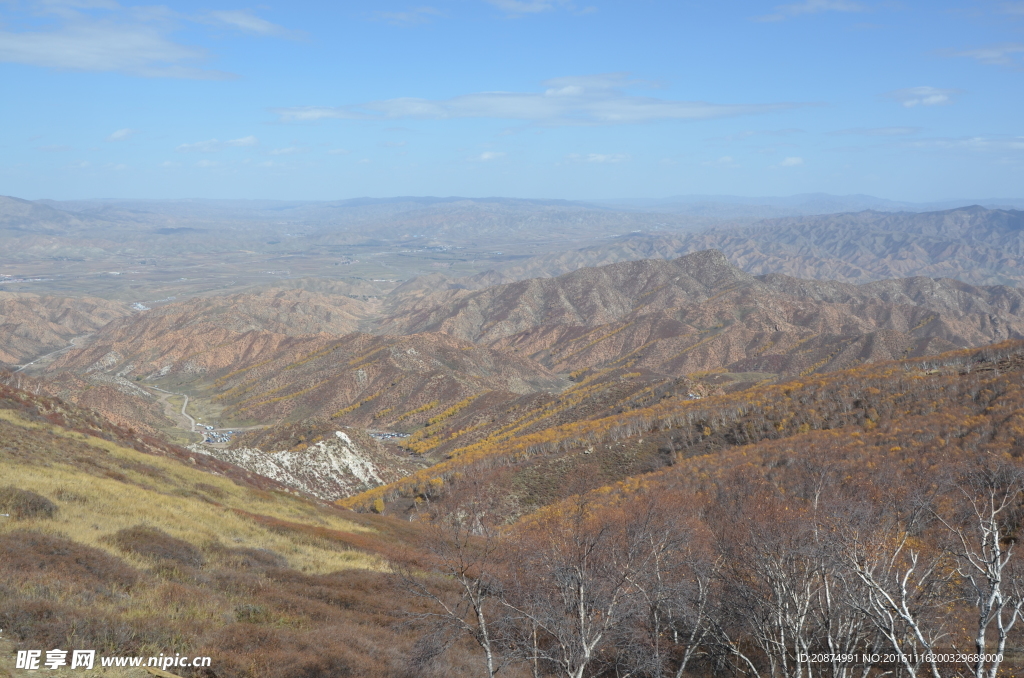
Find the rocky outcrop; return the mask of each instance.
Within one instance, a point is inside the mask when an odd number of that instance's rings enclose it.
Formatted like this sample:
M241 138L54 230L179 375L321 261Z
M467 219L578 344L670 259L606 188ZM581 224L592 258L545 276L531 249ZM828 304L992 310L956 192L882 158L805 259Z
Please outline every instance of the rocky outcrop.
M351 496L359 492L391 482L409 474L410 468L399 459L380 450L357 445L345 431L338 430L332 437L319 441L300 450L287 450L266 452L258 448L243 447L232 449L223 449L201 444L190 445L189 449L195 453L211 456L282 484L328 501Z

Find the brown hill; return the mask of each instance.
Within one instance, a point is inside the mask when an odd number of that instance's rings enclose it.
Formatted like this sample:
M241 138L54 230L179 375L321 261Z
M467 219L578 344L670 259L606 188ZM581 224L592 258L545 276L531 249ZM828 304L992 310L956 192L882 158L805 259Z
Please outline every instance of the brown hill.
M466 398L492 391L506 394L503 398L536 391L560 389L563 382L537 363L513 354L474 345L443 334L422 334L402 338L353 333L338 337L324 333L293 336L253 328L249 317L233 331L189 308L192 302L158 314L143 313L126 323L114 323L100 332L88 348L69 352L50 367L52 389L82 378L93 385L111 387L121 392L121 399L143 401L128 405L90 400L89 405L122 422L122 411L142 412L158 394L147 387L154 385L165 391L187 393L213 408L212 414L226 425L261 424L332 418L351 425L384 427L397 425L408 426L449 408ZM148 425L158 427L164 424L150 419ZM234 312L225 314L230 320L238 317ZM76 376L58 376L63 371Z
M194 412L231 426L336 419L344 424L410 430L465 401L494 392L468 409L492 424L470 423L484 436L518 397L540 391L539 403L565 385L553 375L570 372L577 382L609 383L625 379L655 390L686 376L706 372L724 373L705 378L706 386L731 388L757 381L845 368L866 362L916 356L1024 336L1024 294L1007 287L978 288L955 281L917 278L856 285L795 279L782 275L752 276L731 265L720 252L706 250L672 261L648 260L580 270L557 278L534 279L477 291L406 289L375 328L386 335L341 334L356 326L372 326L377 308L369 303L297 289L190 300L109 323L86 349L67 352L51 366L49 374L74 373L56 380L52 392L97 409L127 426L135 416L146 431L167 430L168 417L181 418L168 404L158 416L152 387L192 396ZM87 397L79 379L98 388Z
M401 480L338 502L342 505L366 511L378 498L387 501L389 511L401 514L417 512L416 496L438 502L457 501L463 487L484 486L497 500L492 509L514 518L565 497L621 481L634 488L646 481L635 478L668 466L665 477L690 477L704 481L736 466L753 466L757 474L784 474L790 465L803 461L827 463L823 456L848 457L849 463L870 465L871 455L884 451L903 461L920 463L925 452L932 461L963 459L979 455L1019 457L1021 441L1020 406L1024 393L1018 385L1024 368L1024 342L1016 341L910 360L877 363L787 382L701 398L651 398L639 406L589 418L541 421L539 426L509 430L507 435L466 441L449 449L446 460Z
M129 315L130 311L127 305L103 299L88 297L73 298L25 293L0 292L0 367L17 367L44 354L54 352L69 346L69 342L72 338L93 332L116 319Z
M379 336L355 333L316 347L249 363L217 378L207 390L224 409L223 416L235 421L299 421L309 418L334 419L353 425L381 427L417 425L469 398L492 391L507 394L503 397L561 388L563 382L537 363L516 355L477 346L442 334L421 334L404 337Z
M490 347L514 350L556 371L573 371L623 363L674 376L709 370L793 375L847 367L862 362L918 355L1024 336L1024 293L1007 287L978 288L950 279L911 278L856 285L795 279L778 274L754 277L729 264L722 253L711 250L692 254L672 261L644 260L581 270L554 278L527 280L477 291L449 290L416 298L407 297L380 326L387 332L443 332Z

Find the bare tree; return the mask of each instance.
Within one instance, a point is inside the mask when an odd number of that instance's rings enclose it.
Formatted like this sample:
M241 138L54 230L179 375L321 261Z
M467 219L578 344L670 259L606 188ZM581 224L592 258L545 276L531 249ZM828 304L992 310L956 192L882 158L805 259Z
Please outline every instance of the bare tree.
M519 646L522 657L530 661L539 674L539 666L552 667L567 678L579 678L612 646L616 632L637 617L639 590L636 581L650 562L652 507L632 514L623 510L596 511L585 499L579 499L564 515L551 515L529 526L518 534L514 579L510 580L506 603L519 617Z
M435 515L430 527L430 551L434 557L426 573L418 573L400 564L396 568L405 588L414 594L431 602L435 611L417 615L421 620L434 622L434 633L425 636L421 644L421 661L429 660L444 651L458 636L469 636L482 649L487 678L492 678L509 663L510 657L498 638L507 607L502 604L503 587L500 575L498 531L487 522L479 502L469 501L448 512ZM440 576L440 582L433 582L429 575Z
M1020 500L1024 490L1024 471L1006 464L978 465L964 473L955 489L960 498L959 508L951 518L938 517L954 536L953 552L957 559L957 572L967 588L966 597L972 604L977 616L974 649L978 659L969 665L976 678L996 678L1009 635L1024 611L1024 573L1014 555L1015 538L1011 533L1020 511Z
M933 532L927 532L930 507L922 502L905 510L898 506L879 506L873 519L847 533L845 557L848 567L862 587L862 596L855 599L861 613L877 630L903 670L913 678L924 673L936 678L941 678L940 663L936 658L940 643L949 639L947 622L955 595L950 589L954 563L951 555Z
M654 506L644 546L637 545L645 550L645 564L628 577L637 592L631 599L631 623L620 625L613 642L614 664L616 675L682 676L695 658L701 653L704 640L710 631L711 593L714 578L721 565L721 561L695 547L691 527L684 524L686 507L666 505L658 501Z

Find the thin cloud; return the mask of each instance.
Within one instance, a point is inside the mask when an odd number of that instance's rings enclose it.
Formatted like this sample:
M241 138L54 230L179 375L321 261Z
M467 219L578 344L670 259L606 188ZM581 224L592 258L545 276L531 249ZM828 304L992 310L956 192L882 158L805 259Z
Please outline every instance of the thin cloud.
M221 71L204 69L197 65L209 59L204 49L177 43L169 38L166 22L146 23L134 17L115 14L113 19L97 19L75 11L75 5L67 2L47 6L63 19L62 24L52 30L0 31L0 61L55 69L77 71L116 72L143 77L203 79L228 79L236 76ZM117 5L105 3L84 3L88 8L117 9Z
M373 14L373 18L387 22L393 25L409 26L428 23L435 17L442 16L442 12L432 7L423 6L402 12L392 12L378 11Z
M181 144L175 150L179 152L212 152L220 150L223 146L217 139L213 139L205 141Z
M561 8L579 15L591 13L597 11L595 6L578 7L570 0L487 0L487 3L505 12L511 16L518 16L548 12Z
M46 146L37 147L37 151L38 150L49 152L64 152L73 150L72 146L62 145L48 145Z
M303 147L292 146L270 150L269 154L277 156L282 155L290 155L307 152L307 149Z
M896 126L892 127L864 128L853 128L835 131L830 134L836 135L856 135L880 137L903 136L907 136L919 133L923 129L919 127L909 127Z
M801 157L797 157L793 156L784 158L783 160L772 167L782 168L795 167L800 166L804 164L804 159Z
M233 10L231 11L211 11L208 16L215 22L235 29L253 35L280 37L296 39L303 37L304 33L282 27L265 20L245 10Z
M607 163L616 163L623 162L629 159L629 155L620 153L618 154L606 154L590 153L585 155L577 154L571 154L567 156L567 159L574 162L579 162L598 163L602 164Z
M734 168L739 166L731 156L724 156L712 161L705 161L701 165L713 167Z
M179 152L200 152L207 153L216 152L228 147L256 147L259 143L258 139L254 136L249 136L223 142L215 138L208 140L197 142L181 144L175 150Z
M233 74L203 67L210 57L207 51L199 47L183 44L173 39L172 33L185 22L219 25L252 34L295 38L303 34L273 24L247 11L215 11L199 16L186 16L162 6L125 7L111 0L45 0L28 5L33 13L57 17L53 28L21 30L0 30L0 61L69 71L116 72L142 77L219 80L237 77Z
M964 150L986 152L1024 151L1024 136L1008 137L1010 136L997 137L973 136L957 138L943 137L910 141L905 142L901 145L906 148Z
M950 56L970 58L988 65L1020 67L1022 62L1018 55L1024 55L1024 43L1005 43L996 45L987 46L970 50L945 52Z
M905 107L943 105L951 103L954 96L963 92L957 89L945 89L926 86L920 86L891 91L884 94L883 97L897 101Z
M546 89L541 92L482 92L463 95L444 100L434 100L407 97L334 107L309 106L273 109L282 121L297 122L331 119L370 120L486 118L520 120L549 126L580 125L631 124L663 120L700 120L770 112L794 108L803 104L787 103L749 104L721 104L698 101L680 101L633 95L622 91L627 88L650 87L651 83L628 79L626 74L614 73L594 76L556 78L541 83Z
M252 147L260 145L257 137L250 135L242 138L226 141L225 145L233 147Z
M335 149L327 150L328 154L335 155L349 155L352 151L345 149L338 148L340 149Z
M483 162L490 161L494 160L499 159L505 156L504 152L487 151L482 153L474 159Z
M529 14L545 12L555 9L556 3L550 0L487 0L489 4L509 13L514 14Z
M114 142L126 140L135 134L137 130L125 128L116 131L107 136L105 140L108 142Z
M785 19L810 14L815 14L823 12L861 12L867 9L863 4L847 0L804 0L804 2L776 6L773 14L754 17L754 21L768 22L781 21Z

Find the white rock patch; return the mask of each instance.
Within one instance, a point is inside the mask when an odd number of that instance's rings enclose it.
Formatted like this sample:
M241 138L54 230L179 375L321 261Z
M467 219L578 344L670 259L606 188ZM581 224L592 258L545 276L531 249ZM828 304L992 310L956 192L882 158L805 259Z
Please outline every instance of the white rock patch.
M335 431L335 438L320 441L300 451L289 451L265 452L257 448L219 449L200 444L189 445L189 449L197 453L214 457L328 501L336 500L385 483L381 476L381 470L343 431Z

